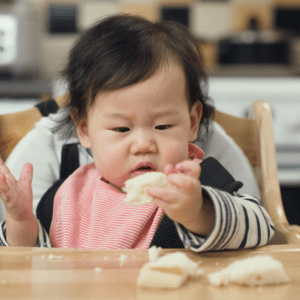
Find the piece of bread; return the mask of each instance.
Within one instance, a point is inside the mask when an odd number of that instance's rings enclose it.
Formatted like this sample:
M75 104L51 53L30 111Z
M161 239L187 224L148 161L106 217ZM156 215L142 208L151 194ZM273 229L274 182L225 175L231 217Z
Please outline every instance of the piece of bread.
M231 283L249 286L270 285L286 283L290 282L289 278L286 274L280 261L274 259L270 256L266 255L261 255L252 257L242 260L236 261L220 271L213 273L209 274L208 278L211 284L218 286L226 286Z
M156 289L175 289L180 287L189 277L197 276L200 274L197 272L198 264L188 258L187 255L181 252L173 252L175 253L168 254L157 259L156 261L147 263L141 268L137 282L138 286L143 288Z
M135 206L145 205L151 203L153 200L153 198L147 194L145 190L147 186L151 185L164 187L165 186L173 186L168 182L167 177L164 173L160 172L148 172L138 176L134 178L130 179L125 182L125 186L122 190L127 193L125 201L128 205Z

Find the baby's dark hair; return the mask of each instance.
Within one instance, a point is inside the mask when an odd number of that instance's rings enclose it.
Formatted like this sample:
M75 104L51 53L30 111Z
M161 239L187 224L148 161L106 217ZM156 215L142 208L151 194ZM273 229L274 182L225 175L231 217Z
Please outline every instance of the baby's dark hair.
M215 110L209 103L209 99L207 95L207 81L201 52L197 41L184 25L170 21L164 21L155 23L136 16L124 15L116 15L102 20L84 32L70 51L66 68L62 71L62 75L68 83L70 96L68 109L76 112L75 122L85 118L88 110L91 106L98 92L116 90L148 79L159 67L173 63L180 63L186 75L188 98L190 108L198 100L203 104L203 115L200 123L207 129L209 119ZM67 113L64 123L71 123L70 113Z

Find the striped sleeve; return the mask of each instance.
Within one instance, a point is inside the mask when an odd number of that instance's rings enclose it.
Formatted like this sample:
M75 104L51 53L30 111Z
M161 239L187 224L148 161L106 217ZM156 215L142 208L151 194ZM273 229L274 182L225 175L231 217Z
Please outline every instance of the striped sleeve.
M273 236L275 231L274 226L267 211L261 205L260 200L248 195L234 195L206 186L202 186L203 190L214 205L215 215L215 225L213 230L208 237L204 238L196 235L186 230L181 224L175 223L179 235L185 247L197 252L231 249L250 248L266 245Z
M36 246L37 247L47 248L51 248L52 246L48 235L44 228L41 225L39 221L38 220L38 225L39 231ZM3 221L0 226L0 246L4 246L8 247L11 246L7 243L6 238L6 226L5 221Z

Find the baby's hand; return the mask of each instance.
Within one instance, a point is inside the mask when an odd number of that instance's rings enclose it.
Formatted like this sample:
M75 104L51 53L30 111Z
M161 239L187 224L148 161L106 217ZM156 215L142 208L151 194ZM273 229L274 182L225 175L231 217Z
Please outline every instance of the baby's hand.
M19 181L16 180L9 170L0 157L0 196L6 208L7 216L13 220L18 221L25 221L31 218L33 214L33 197L31 185L33 176L33 168L31 164L25 164L22 170Z
M193 232L200 235L207 235L212 230L211 221L207 215L206 217L207 200L204 201L202 194L202 188L199 179L201 168L198 162L196 161L187 160L177 164L175 168L171 165L166 165L164 171L167 176L170 183L177 187L177 189L166 187L156 187L152 186L147 188L147 193L154 198L154 202L165 211L169 218L183 225L184 227Z

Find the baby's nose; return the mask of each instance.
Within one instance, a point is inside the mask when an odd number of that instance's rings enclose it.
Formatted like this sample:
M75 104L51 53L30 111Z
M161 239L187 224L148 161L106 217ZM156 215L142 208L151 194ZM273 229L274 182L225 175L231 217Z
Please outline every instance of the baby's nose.
M143 133L144 134L139 134L139 135L135 140L132 145L131 149L131 153L135 155L142 154L146 154L148 153L153 154L157 152L157 148L156 144L154 140L149 134Z

